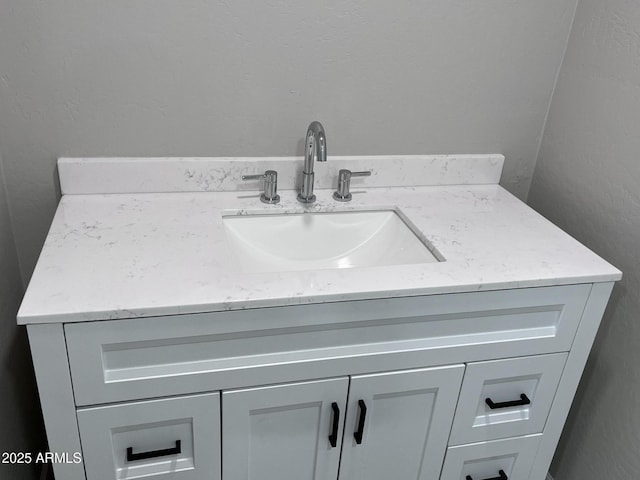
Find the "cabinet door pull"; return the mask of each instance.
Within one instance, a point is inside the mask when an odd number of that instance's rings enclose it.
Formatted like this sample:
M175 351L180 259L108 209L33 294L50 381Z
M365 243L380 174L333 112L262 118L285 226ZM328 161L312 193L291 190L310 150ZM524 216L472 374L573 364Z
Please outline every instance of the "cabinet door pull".
M171 448L164 449L152 451L143 452L139 453L133 453L133 447L127 447L127 456L126 458L128 462L153 458L179 454L181 453L181 440L175 440L175 447Z
M529 405L531 402L525 393L520 395L520 400L509 401L496 403L491 400L490 398L486 398L485 402L489 407L491 409L496 409L512 407L519 406Z
M337 440L339 425L340 410L337 403L333 402L331 406L333 414L332 425L332 432L329 436L329 442L334 449L337 445Z
M499 470L499 476L485 479L483 480L508 480L508 478L504 471L503 470ZM473 480L473 479L470 475L466 475L466 480Z
M364 400L360 399L358 402L358 404L360 411L358 424L358 428L354 433L354 437L358 445L362 443L363 434L367 412L367 408Z

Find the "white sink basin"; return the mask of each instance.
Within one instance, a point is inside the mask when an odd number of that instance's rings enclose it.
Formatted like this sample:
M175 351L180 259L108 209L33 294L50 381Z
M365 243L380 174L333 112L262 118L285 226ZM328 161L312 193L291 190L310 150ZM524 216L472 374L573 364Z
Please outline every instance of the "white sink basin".
M249 273L348 268L440 262L395 211L376 211L290 214L276 215L244 215L223 217L227 240L235 254L242 271Z

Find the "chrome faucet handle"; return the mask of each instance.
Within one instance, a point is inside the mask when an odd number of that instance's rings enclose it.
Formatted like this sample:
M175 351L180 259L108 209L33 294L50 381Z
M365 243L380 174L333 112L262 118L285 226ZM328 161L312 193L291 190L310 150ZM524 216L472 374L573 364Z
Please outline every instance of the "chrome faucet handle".
M333 194L333 198L338 201L343 202L347 202L352 200L352 195L350 192L350 182L352 177L362 177L371 175L371 171L366 171L352 172L347 169L340 169L338 177L338 186L337 190Z
M264 174L244 175L240 178L245 181L250 180L263 180L263 192L260 196L261 202L268 204L276 204L280 202L280 197L277 193L277 171L273 170L267 170Z

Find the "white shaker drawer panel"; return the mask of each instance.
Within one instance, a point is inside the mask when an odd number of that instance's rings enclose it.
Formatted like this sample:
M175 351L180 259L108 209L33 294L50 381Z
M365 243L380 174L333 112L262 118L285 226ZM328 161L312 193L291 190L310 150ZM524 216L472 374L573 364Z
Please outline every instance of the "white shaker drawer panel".
M568 354L555 354L473 363L467 365L452 429L449 445L457 445L542 432L546 422Z
M568 286L343 302L178 316L67 324L65 330L76 405L87 405L304 380L308 379L416 368L527 355L565 351L570 349L591 285Z
M523 437L505 439L460 446L448 447L446 456L441 475L439 480L529 480L529 475L538 449L542 434L536 434Z
M221 480L220 405L220 393L207 394L80 409L77 414L84 460L88 480L125 480L143 478L147 480Z

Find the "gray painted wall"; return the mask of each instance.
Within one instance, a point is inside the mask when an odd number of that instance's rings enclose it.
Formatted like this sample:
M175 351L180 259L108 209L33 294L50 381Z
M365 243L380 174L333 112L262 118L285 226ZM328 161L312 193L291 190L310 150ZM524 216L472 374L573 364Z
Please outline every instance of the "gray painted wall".
M526 196L558 67L561 62L577 0L429 0L326 0L312 4L293 0L179 0L56 0L0 0L0 133L19 255L25 279L30 276L56 204L55 158L62 155L301 155L301 141L310 120L320 119L326 127L330 154L501 153L507 156L503 185L520 197Z
M551 470L556 480L576 480L606 478L621 480L637 480L640 468L640 326L640 131L640 3L627 0L581 0L553 101L529 197L532 206L624 271L624 279L615 289Z
M21 282L8 208L1 156L0 158L0 383L1 387L0 402L0 452L32 452L44 447L44 435L30 356L24 327L17 327L15 317L22 294ZM25 479L36 478L38 466L0 464L0 479Z

